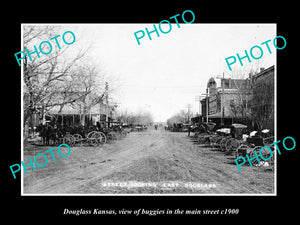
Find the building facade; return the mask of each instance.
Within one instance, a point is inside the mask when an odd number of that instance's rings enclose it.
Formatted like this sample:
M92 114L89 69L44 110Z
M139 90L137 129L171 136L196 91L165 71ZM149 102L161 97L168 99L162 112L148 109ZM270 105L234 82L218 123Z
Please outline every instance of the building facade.
M214 122L218 125L228 125L237 122L250 123L247 120L249 109L248 103L251 97L251 79L241 79L221 78L221 84L218 88L217 83L214 79L215 78L210 78L207 84L207 98L202 99L201 103L202 109L202 115L205 121L208 115L208 119ZM208 104L208 110L206 109Z
M59 107L53 107L47 114L48 117L54 117L55 119L55 123L62 125L68 126L75 125L96 125L97 122L100 122L101 126L105 127L115 120L115 106L108 106L104 103L100 103L93 106L88 110L85 112L79 107L75 107L75 108L70 105L65 105L62 111L60 113L59 111Z
M229 125L233 123L243 123L254 129L262 130L263 129L269 129L274 132L274 65L266 69L261 68L259 73L249 75L248 79L242 79L220 78L220 86L217 86L217 83L214 78L210 78L207 84L207 97L206 97L200 101L203 121L209 120L213 121L219 125Z

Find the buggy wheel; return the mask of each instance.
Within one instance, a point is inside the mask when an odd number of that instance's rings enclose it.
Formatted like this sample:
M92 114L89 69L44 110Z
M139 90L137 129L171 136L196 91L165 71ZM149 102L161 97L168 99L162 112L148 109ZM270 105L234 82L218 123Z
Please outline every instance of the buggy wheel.
M229 138L225 137L221 139L220 146L221 151L225 151L226 150L225 145L228 139Z
M243 157L246 156L247 152L250 152L250 147L248 145L242 144L238 146L235 152L235 155L237 159L238 157L243 156Z
M73 144L77 145L75 144L80 144L81 145L83 140L82 136L79 134L74 134L73 136L75 139L75 143Z
M105 144L107 140L106 135L102 132L95 132L95 135L94 133L93 138L97 139L98 145L103 144Z
M226 141L225 146L226 154L230 154L231 152L236 151L240 144L239 140L238 140L234 138L230 138Z
M258 166L259 163L257 159L255 158L254 157L258 156L259 154L259 150L263 147L261 146L257 146L252 149L250 151L249 157L254 159L251 160L251 164L254 166ZM255 153L253 152L256 152L256 154Z
M63 139L63 143L69 145L69 146L73 146L74 142L74 138L73 140L72 136L65 136Z
M198 140L199 132L194 132L194 135L192 137L194 141L197 141Z
M201 135L199 135L197 139L198 143L200 144L204 144L205 140L205 137Z
M107 141L112 141L117 140L117 136L116 132L112 131L113 132L109 132L107 135Z
M218 143L219 139L219 137L215 135L209 137L210 141L210 145L212 148L217 147L219 147Z
M264 148L261 150L260 149L262 148L260 145L259 154L261 159L270 163L272 163L274 156L273 152L271 153L268 149ZM272 153L272 157L271 155Z
M94 147L99 145L99 140L96 138L92 137L90 138L89 139L89 144L93 146L94 146Z
M276 163L274 162L275 160L274 152L273 151L273 155L270 160L270 162L269 160L270 165L274 165Z
M95 132L96 134L96 131L92 131L88 133L86 137L89 138L91 138L94 134Z
M127 131L123 130L121 133L122 138L123 137L126 137L127 135Z
M95 131L97 132L94 132L91 136L91 138L89 138L90 142L91 145L94 146L99 146L101 144L105 144L107 139L106 138L105 134L101 132Z
M92 131L88 133L86 137L86 139L89 145L96 146L97 144L98 143L94 140L92 139L95 137L93 137L96 132L97 131Z

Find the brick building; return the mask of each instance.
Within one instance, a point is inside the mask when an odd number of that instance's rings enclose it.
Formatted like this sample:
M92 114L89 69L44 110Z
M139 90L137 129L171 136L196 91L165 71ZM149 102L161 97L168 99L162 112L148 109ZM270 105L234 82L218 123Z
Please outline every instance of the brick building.
M221 78L221 84L218 88L216 82L214 78L210 78L207 85L208 91L208 98L204 98L201 102L202 108L202 115L206 121L206 106L208 101L208 118L219 125L224 124L226 125L239 122L247 123L250 121L246 121L247 104L250 99L251 95L251 83L250 79L241 79Z
M274 130L274 65L266 69L261 68L260 72L253 75L251 73L247 79L242 79L220 78L220 86L217 86L217 83L214 78L210 78L207 84L208 97L201 100L202 121L206 121L207 113L207 102L208 104L208 119L220 125L229 125L233 123L242 123L251 126L255 129L267 129Z

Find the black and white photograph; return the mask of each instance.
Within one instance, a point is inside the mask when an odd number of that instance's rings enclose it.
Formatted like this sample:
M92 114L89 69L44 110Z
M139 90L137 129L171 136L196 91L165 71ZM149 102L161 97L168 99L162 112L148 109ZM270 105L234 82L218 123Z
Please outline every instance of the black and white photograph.
M23 51L15 56L22 69L22 132L23 144L21 173L23 195L260 195L276 195L276 151L271 144L275 141L276 107L276 50L284 47L285 42L276 41L276 24L200 24L186 23L182 20L177 24L166 21L158 25L148 24L22 24ZM19 169L16 165L12 171Z

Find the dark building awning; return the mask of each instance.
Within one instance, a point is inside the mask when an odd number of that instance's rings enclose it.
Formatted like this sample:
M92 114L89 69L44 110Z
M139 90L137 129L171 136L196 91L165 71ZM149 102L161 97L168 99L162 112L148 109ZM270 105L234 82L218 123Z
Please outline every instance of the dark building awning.
M197 123L202 122L202 116L197 116L192 118L191 117L191 121L194 123Z

